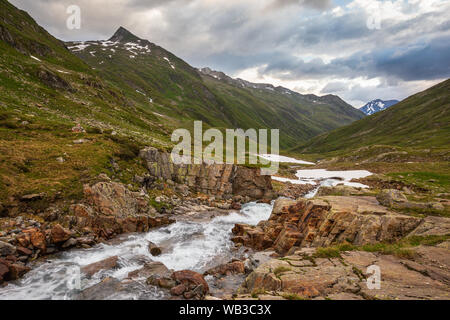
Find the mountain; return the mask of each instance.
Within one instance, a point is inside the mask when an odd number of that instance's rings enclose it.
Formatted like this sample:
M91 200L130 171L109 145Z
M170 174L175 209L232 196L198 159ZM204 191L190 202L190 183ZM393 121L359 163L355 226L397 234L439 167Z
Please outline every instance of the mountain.
M371 115L378 112L382 111L400 102L397 100L390 100L384 101L380 99L376 99L368 103L359 109L367 115Z
M319 97L312 95L305 96L282 87L275 87L269 84L256 84L240 79L233 79L225 74L208 68L196 69L168 51L147 40L137 37L122 27L107 41L68 42L67 46L71 51L100 73L102 77L121 89L128 98L148 105L149 110L174 121L178 120L182 126L190 126L193 120L201 120L211 127L224 128L280 128L281 147L286 148L294 146L324 132L328 131L362 118L364 114L349 105L337 97Z
M294 149L298 152L323 154L333 152L340 154L349 153L358 148L379 145L427 149L434 148L448 150L450 143L450 79L406 99L390 108L355 122L349 125L321 135Z
M63 199L77 199L81 197L83 184L91 182L102 172L123 182L133 183L132 169L141 170L135 159L141 146L149 145L168 149L172 145L169 134L172 130L170 121L158 117L149 109L147 104L126 97L120 88L103 78L99 73L67 49L64 43L52 36L35 22L26 12L19 10L7 1L0 0L0 151L2 155L0 163L0 203L5 204L11 197L44 192L49 198L57 194ZM71 132L79 124L85 133ZM129 168L130 172L118 172L117 167Z
M4 205L24 195L45 193L47 199L77 200L83 197L83 185L97 181L99 174L104 173L114 180L129 185L136 185L135 176L144 174L145 170L137 156L143 146L153 146L159 149L171 150L173 143L169 140L174 129L192 126L192 120L202 120L211 126L222 128L280 128L282 147L290 147L326 131L333 129L363 117L362 113L334 97L331 102L318 97L307 97L279 87L244 87L217 79L199 71L166 50L121 28L109 40L80 42L67 44L55 38L39 25L25 12L18 9L5 0L0 0L0 152L2 156L0 163L0 202Z

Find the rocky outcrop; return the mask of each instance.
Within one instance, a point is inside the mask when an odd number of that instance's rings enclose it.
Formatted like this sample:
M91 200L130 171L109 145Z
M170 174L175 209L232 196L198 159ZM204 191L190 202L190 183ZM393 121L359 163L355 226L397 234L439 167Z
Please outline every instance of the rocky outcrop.
M228 164L217 164L209 165L205 164L179 165L172 162L170 158L170 154L162 152L155 148L150 147L140 151L140 156L145 162L150 174L154 179L158 179L172 184L175 183L187 186L191 191L211 195L225 199L230 199L234 195L247 196L253 199L272 199L274 194L272 188L271 176L261 175L261 170L258 168L251 168Z
M417 261L406 260L390 255L359 251L343 252L340 257L330 258L316 258L314 249L302 249L282 259L273 259L263 264L248 276L240 289L241 299L263 293L270 298L281 297L287 299L322 299L345 300L380 299L399 300L422 299L429 300L448 299L450 272L450 253L448 249L432 247L420 247L415 251L420 252ZM367 268L373 265L378 266L381 274L380 289L368 286L367 279L374 274Z
M414 209L425 210L430 209L440 211L446 210L445 209L444 205L439 202L421 202L409 201L403 192L393 189L386 189L377 195L377 200L383 205L390 208L399 209Z
M148 196L135 192L130 191L127 187L122 184L113 182L100 182L92 186L86 185L84 186L85 203L73 205L71 209L73 216L69 218L69 223L78 228L92 231L99 236L109 239L118 234L134 232L145 232L152 228L169 224L175 222L165 216L157 214L156 210L150 206Z
M258 250L273 248L280 254L286 254L292 247L323 247L338 243L349 242L356 245L371 244L379 242L393 242L406 236L420 224L421 220L417 218L398 214L390 211L384 207L380 206L374 197L341 197L329 196L308 200L304 199L296 201L281 199L276 201L270 220L261 222L258 226L236 225L233 230L235 236L232 240L236 242Z

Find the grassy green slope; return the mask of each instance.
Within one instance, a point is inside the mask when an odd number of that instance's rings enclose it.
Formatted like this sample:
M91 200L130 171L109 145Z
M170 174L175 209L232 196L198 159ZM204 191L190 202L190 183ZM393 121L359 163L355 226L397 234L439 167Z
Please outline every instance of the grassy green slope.
M384 145L408 148L424 148L449 149L450 145L450 80L447 80L431 88L408 98L391 108L341 128L319 136L296 148L292 151L307 153L319 153L323 154L333 152L337 154L344 154L361 147L377 145Z
M45 191L49 197L60 194L68 198L80 196L83 183L91 182L101 171L127 183L132 181L132 171L116 171L116 163L125 168L140 170L135 158L140 146L149 145L169 147L170 122L158 118L146 105L125 96L119 88L104 80L87 64L69 51L62 42L51 36L26 13L17 9L5 0L0 0L0 202L5 205L10 199L24 194ZM73 133L71 129L78 123L86 129L87 133ZM82 144L73 144L77 139L86 139Z

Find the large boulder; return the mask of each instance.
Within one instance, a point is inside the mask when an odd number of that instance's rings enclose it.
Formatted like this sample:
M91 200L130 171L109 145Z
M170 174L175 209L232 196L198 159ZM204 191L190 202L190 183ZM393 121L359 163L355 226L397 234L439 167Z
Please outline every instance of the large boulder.
M116 235L124 233L141 232L147 232L149 229L166 225L173 223L175 221L166 216L158 215L153 207L150 206L148 197L139 193L130 191L126 186L120 183L110 182L100 182L92 186L88 185L84 186L85 203L76 204L71 207L74 219L69 222L80 229L88 228L101 237L108 239Z
M387 190L383 190L377 197L377 201L378 199L379 203L387 207L394 207L397 205L406 203L408 200L404 194L401 191L393 189L389 189Z
M70 239L72 234L71 231L64 228L61 225L57 224L51 229L51 239L53 243L57 244L65 242Z
M86 276L91 277L102 270L110 270L118 267L118 256L114 256L109 258L108 258L98 262L82 267L81 270Z

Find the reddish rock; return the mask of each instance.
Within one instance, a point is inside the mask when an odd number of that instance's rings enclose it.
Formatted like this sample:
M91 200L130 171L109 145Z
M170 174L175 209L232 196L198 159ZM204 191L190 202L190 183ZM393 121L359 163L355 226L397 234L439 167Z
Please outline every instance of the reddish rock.
M211 275L218 276L223 275L240 274L244 274L245 272L245 267L243 262L241 261L234 261L227 264L222 265L215 268L213 268L205 272L205 275Z
M6 277L9 272L9 266L0 262L0 283L2 283L2 282Z
M33 229L29 230L30 235L30 239L32 246L44 252L46 251L46 239L45 234L37 229Z
M116 268L118 264L118 256L114 256L103 260L89 265L82 268L81 267L81 271L89 277L90 277L102 270L108 270Z
M60 225L58 224L56 224L51 230L50 234L52 242L55 244L58 244L66 241L70 239L71 235L71 231L64 228Z
M232 202L231 209L236 210L241 210L242 206L240 203L236 202L234 202L233 204Z
M177 296L181 296L187 290L185 286L182 284L179 285L174 287L170 289L171 295Z
M30 268L19 264L12 264L10 267L10 271L9 276L10 280L15 280L19 279L25 274L31 270Z
M325 247L336 243L349 242L356 245L372 244L379 242L393 242L402 238L417 227L421 221L417 218L399 214L379 205L377 200L373 197L355 196L327 196L308 200L304 199L296 201L281 199L275 202L274 208L269 220L260 222L257 226L237 225L233 228L233 232L236 236L231 240L260 251L273 247L278 254L285 255L292 247Z
M21 246L24 247L28 247L30 245L31 241L30 239L30 235L25 233L25 234L18 235L16 238L17 243Z
M182 271L177 271L172 274L172 278L178 283L183 284L186 288L191 289L197 288L197 287L201 286L201 294L202 296L206 295L209 291L209 287L203 276L201 274L188 270L184 270Z
M29 249L24 247L18 246L17 249L17 253L19 253L19 255L29 256L32 255L33 252Z

